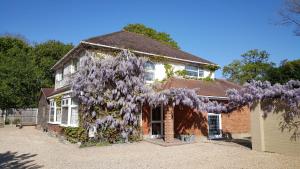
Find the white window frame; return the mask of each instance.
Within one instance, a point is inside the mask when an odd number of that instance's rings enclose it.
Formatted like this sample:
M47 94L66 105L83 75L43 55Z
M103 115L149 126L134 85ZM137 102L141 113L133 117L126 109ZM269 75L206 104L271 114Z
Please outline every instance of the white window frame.
M202 78L204 77L204 70L200 69L198 66L190 65L185 65L185 66L184 70L188 72L193 72L197 73L197 77L196 76L192 76L188 75L187 76L195 78ZM187 67L193 67L198 69L196 70L190 69ZM202 71L202 76L200 76L200 75Z
M56 112L56 105L54 99L52 100L50 100L50 104L49 115L49 121L47 122L51 123L55 123L55 119L56 115L55 116ZM51 121L51 113L52 107L54 109L53 116L53 121Z
M222 118L221 113L208 113L208 116L218 116L219 122L219 126L220 134L218 135L209 136L209 121L208 124L208 137L211 139L215 139L222 138L222 121L221 116ZM208 118L207 119L208 121Z
M163 119L163 105L160 105L161 119L160 121L153 121L152 118L153 107L151 106L150 121L150 138L162 138L164 135L163 130L164 126ZM160 123L161 125L161 135L153 135L152 132L152 124L155 123Z
M70 124L69 125L73 127L78 127L79 119L79 111L78 106L79 108L78 103L74 104L71 104L76 102L74 102L75 98L70 98ZM77 109L77 123L76 124L72 123L71 118L72 120L72 109L75 108Z
M70 113L69 98L62 98L61 103L61 123L59 124L62 124L60 125L65 127L69 126L70 123L68 122L70 121L69 118ZM63 108L67 108L67 121L66 125L64 122L63 124Z

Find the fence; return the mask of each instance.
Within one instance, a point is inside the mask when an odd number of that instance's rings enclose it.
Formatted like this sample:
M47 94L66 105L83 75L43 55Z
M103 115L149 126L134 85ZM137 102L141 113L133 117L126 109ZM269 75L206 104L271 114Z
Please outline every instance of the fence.
M5 111L7 112L2 112L2 121L6 124L13 124L20 123L23 125L36 125L37 121L37 115L38 109L36 108L30 108L28 109L9 109ZM1 116L0 118L0 126L1 124Z

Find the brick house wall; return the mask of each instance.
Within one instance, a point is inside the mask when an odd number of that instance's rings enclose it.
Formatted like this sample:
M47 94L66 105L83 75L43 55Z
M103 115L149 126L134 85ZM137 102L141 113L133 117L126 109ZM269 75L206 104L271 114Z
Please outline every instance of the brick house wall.
M176 138L178 135L186 132L195 134L197 136L208 136L208 124L207 119L208 113L198 112L188 107L184 106L174 106L174 133ZM247 106L243 107L228 113L222 113L221 118L222 128L223 132L231 134L246 134L250 133L250 110ZM149 105L144 105L142 108L142 130L144 135L150 135L151 119L151 109Z
M63 134L63 127L62 127L57 124L48 124L48 131L54 133L52 134L61 135Z
M238 134L246 133L250 133L250 109L248 106L244 106L229 113L222 113L221 117L222 121L222 127L223 133Z

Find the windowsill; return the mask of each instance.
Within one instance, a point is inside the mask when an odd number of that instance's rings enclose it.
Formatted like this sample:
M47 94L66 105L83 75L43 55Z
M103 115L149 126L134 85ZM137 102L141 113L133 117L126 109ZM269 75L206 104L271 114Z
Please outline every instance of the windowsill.
M59 122L47 122L50 124L62 124Z
M78 127L78 125L72 125L64 124L60 124L60 126L65 127Z

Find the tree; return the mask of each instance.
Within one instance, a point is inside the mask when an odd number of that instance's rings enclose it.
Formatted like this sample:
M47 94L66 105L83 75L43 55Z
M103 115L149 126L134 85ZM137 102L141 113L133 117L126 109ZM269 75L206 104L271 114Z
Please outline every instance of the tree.
M269 61L269 54L265 51L264 50L260 51L257 49L253 49L255 50L250 50L245 53L240 56L242 56L242 60L235 60L231 63L223 68L223 74L227 79L236 83L243 84L250 81L251 80L265 80L267 71L272 68L274 64L270 62Z
M26 42L24 40L13 37L9 37L0 37L0 99L0 107L1 109L26 107L30 107L36 104L36 90L37 86L36 75L36 69L33 56L31 55L32 51L32 47Z
M300 36L300 0L285 0L285 5L284 9L279 12L280 16L281 14L282 21L281 19L281 24L288 25L294 25L296 27L294 31L294 32L296 36Z
M277 83L281 83L282 84L287 82L290 80L300 80L300 59L296 59L298 60L288 61L286 60L282 61L282 62L279 67L274 67L270 69L267 73L267 80L271 82L273 84Z
M54 80L52 73L50 69L54 64L57 61L71 49L72 45L68 44L66 45L57 41L49 41L39 44L31 45L19 36L13 36L10 35L6 36L0 37L0 109L15 108L19 108L36 107L39 93L41 87L52 87Z
M141 24L128 24L123 28L125 31L132 32L144 35L158 41L162 42L171 46L178 49L180 48L177 43L176 41L171 38L170 34L168 34L164 32L159 32L153 29L154 28L146 27L145 25Z
M38 71L38 76L39 82L41 87L52 87L54 84L53 72L51 71L51 67L62 57L69 51L73 48L73 44L65 44L61 42L53 40L50 40L43 43L37 44L34 46L33 53L35 61L36 66Z

